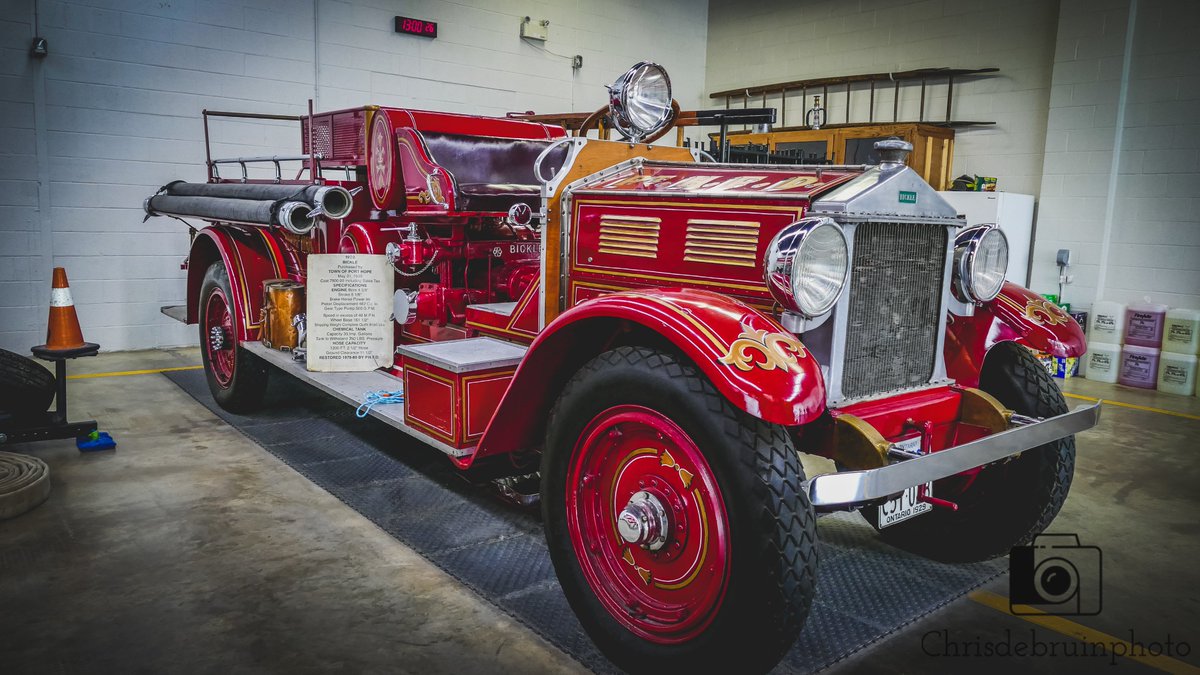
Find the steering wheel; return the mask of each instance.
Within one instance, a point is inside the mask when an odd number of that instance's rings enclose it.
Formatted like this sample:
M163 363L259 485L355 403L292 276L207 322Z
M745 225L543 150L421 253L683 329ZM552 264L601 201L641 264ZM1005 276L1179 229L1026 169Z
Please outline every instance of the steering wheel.
M678 118L680 107L677 101L672 98L670 115L666 123L656 132L638 141L640 143L648 144L663 137L673 126L674 121ZM591 129L598 127L599 122L610 113L610 105L604 105L585 119L577 131L577 136L581 137L586 135Z

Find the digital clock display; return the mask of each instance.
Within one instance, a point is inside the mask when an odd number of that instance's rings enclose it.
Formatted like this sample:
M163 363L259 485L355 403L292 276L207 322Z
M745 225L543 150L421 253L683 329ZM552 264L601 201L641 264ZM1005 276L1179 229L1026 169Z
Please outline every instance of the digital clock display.
M437 23L408 17L395 16L395 32L433 38L437 38Z

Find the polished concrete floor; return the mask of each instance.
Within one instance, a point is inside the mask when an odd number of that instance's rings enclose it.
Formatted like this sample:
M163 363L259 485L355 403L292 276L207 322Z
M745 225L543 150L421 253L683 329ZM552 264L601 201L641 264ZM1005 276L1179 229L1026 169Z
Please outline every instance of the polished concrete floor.
M578 663L485 601L219 420L161 375L152 373L75 379L70 384L71 418L96 418L121 444L116 452L80 454L68 440L6 448L38 455L50 464L54 489L48 503L0 526L0 673L149 672L569 672L583 670ZM1078 534L1082 545L1100 547L1103 557L1103 609L1099 615L1057 618L1011 616L1005 609L1008 583L1004 578L915 622L830 669L839 673L1079 672L1195 672L1200 662L1200 444L1200 402L1185 398L1072 379L1064 386L1070 397L1112 399L1098 428L1081 435L1074 488L1051 532ZM192 366L199 361L195 349L108 354L72 363L73 375ZM1172 641L1177 658L1061 657L1082 652L1081 639L1120 651ZM1026 654L1013 657L978 656L1003 645Z

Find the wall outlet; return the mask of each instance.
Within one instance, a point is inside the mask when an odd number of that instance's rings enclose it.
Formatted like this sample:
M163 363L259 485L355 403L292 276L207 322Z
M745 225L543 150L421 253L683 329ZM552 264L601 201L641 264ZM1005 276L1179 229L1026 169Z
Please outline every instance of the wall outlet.
M1071 249L1058 249L1056 257L1056 262L1057 266L1062 267L1070 266L1071 262Z
M582 55L575 55L572 60L572 66L573 70L578 70L582 68L583 64L583 59Z
M520 30L520 37L528 39L543 41L548 40L548 36L549 20L541 19L536 19L526 16L522 22Z

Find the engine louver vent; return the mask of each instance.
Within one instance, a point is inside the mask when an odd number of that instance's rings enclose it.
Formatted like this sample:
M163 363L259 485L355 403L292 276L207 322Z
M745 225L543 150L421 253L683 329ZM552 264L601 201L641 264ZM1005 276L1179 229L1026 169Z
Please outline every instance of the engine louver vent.
M754 267L757 263L760 223L751 221L692 219L687 222L684 261L743 267Z
M599 253L628 256L652 258L657 258L661 218L653 217L610 215L601 216L598 246Z

